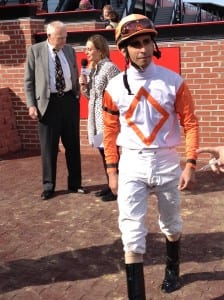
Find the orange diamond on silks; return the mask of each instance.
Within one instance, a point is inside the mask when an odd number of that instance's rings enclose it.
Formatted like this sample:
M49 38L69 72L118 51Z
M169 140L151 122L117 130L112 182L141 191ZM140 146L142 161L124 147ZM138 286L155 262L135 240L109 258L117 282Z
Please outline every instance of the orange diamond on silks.
M169 117L169 113L149 94L142 86L134 98L128 110L127 110L125 118L126 118L128 124L134 131L141 140L142 142L148 146L151 144L156 137L160 129L164 124L168 118ZM145 97L146 100L161 114L161 118L155 126L151 133L148 137L144 135L137 125L131 120L131 118L134 112L137 108L137 106L141 99L141 97Z

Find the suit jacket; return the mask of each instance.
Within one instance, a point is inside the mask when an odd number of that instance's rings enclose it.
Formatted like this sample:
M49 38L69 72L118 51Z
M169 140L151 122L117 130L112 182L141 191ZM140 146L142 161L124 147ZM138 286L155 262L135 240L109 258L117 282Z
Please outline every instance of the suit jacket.
M25 74L24 83L25 93L27 101L27 107L33 106L37 107L40 119L43 116L48 106L51 90L50 92L49 69L49 63L48 46L47 41L45 41L32 45L28 50L25 67ZM70 67L72 84L72 90L78 102L80 97L80 92L78 80L78 69L76 60L75 51L70 45L65 45L62 49Z

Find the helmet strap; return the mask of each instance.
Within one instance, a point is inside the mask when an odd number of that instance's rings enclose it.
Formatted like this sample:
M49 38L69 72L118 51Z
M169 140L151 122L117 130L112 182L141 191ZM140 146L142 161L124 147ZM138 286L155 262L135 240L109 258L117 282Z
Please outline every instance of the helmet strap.
M124 48L125 54L125 68L123 77L123 81L124 85L128 92L128 95L133 95L133 93L131 91L130 86L128 82L127 75L127 70L130 60L129 54L127 48L127 47Z
M155 48L156 50L153 51L153 55L158 59L161 58L161 51L160 51L156 42L152 37L153 44L154 42Z

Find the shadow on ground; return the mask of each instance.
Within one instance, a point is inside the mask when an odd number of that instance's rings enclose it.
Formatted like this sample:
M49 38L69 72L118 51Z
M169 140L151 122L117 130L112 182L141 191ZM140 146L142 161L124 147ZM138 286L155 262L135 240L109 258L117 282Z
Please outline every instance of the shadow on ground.
M123 253L121 240L117 239L113 244L97 246L60 253L36 259L22 259L8 262L0 266L0 294L32 285L40 285L49 284L55 282L82 280L99 277L103 275L117 273L124 268ZM221 241L224 241L224 232L217 233L185 235L182 240L182 262L192 262L203 263L215 260L221 260L223 257L223 246ZM147 238L147 249L149 249L145 258L145 265L164 264L165 258L165 242L161 238L161 234L150 234ZM185 274L182 277L182 282L184 286L196 281L224 280L224 271L216 271L212 272L205 272Z

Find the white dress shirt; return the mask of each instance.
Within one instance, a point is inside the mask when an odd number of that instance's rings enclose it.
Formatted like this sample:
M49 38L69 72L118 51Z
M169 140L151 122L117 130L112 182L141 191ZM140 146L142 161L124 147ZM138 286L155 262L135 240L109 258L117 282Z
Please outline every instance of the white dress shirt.
M57 53L60 60L63 71L65 82L66 88L65 86L64 92L70 91L72 88L71 74L70 70L69 65L65 56L63 50L59 50ZM48 43L49 66L50 86L51 93L57 93L56 87L55 70L55 55L53 51L53 47Z

